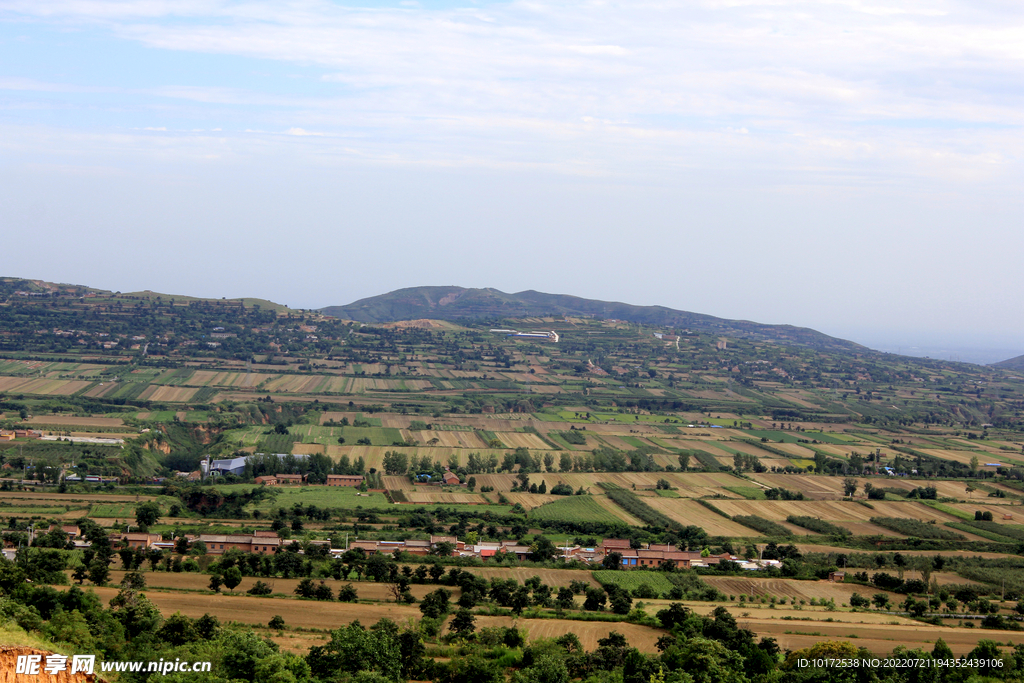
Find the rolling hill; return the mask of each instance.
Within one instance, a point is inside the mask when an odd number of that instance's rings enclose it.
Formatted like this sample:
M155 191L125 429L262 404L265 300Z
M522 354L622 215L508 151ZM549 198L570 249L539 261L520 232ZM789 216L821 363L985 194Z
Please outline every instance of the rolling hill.
M397 290L381 295L362 299L343 306L333 306L320 309L323 314L367 323L388 322L428 318L445 320L492 319L553 316L574 316L616 319L638 324L804 346L813 348L843 351L869 352L868 348L849 341L832 337L811 329L787 325L770 325L747 321L732 320L660 306L638 306L625 303L594 300L569 295L551 294L529 290L512 294L489 288L466 288L454 286L425 286Z
M1024 354L1016 357L1012 358L992 364L992 366L1000 369L1024 372Z

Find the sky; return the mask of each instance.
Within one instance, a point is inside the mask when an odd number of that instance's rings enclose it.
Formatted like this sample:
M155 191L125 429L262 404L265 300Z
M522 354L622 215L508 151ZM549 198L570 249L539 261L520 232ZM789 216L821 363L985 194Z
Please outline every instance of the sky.
M248 0L0 0L0 226L4 247L3 274L126 291L146 289L184 295L268 298L299 309L338 305L404 287L439 284L540 291L671 307L724 317L805 326L886 350L988 362L1024 353L1024 134L1024 6L1017 0L668 0L543 2Z

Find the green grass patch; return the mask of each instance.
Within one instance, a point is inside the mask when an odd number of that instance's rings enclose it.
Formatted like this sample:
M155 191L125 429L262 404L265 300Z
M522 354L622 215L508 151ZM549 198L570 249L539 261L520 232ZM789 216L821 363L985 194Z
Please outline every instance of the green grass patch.
M966 540L962 535L953 532L934 524L929 524L915 519L903 518L871 517L871 523L907 536L926 539L947 540L954 540L961 541Z
M959 522L945 522L945 526L961 531L977 535L992 541L1003 543L1017 543L1015 539L988 530L975 528L965 523Z
M921 502L928 506L940 511L954 516L963 520L974 521L974 515L945 504L929 500L922 500Z
M135 505L132 503L104 503L102 504L94 504L90 507L89 517L114 518L134 518L135 514Z
M655 591L659 597L664 596L674 588L674 584L667 578L665 572L645 571L598 570L591 573L597 582L607 589L612 586L624 589L631 593L643 586L647 586Z
M661 497L672 498L681 498L680 494L676 491L672 490L660 489L656 489L655 491L657 495Z
M763 489L759 487L733 486L723 486L724 489L741 496L749 500L765 500L767 499Z
M623 524L622 520L599 504L592 496L583 495L581 496L570 496L544 504L529 511L528 516L529 520L537 520L593 522L609 524Z
M819 534L847 537L852 534L849 530L826 521L814 517L789 515L786 521L790 523L812 531Z

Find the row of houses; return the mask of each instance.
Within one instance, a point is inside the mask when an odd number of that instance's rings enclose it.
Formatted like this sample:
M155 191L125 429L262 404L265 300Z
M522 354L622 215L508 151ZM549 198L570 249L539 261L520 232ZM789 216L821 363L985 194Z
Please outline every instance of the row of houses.
M291 485L302 485L307 483L307 479L306 475L296 474L276 474L272 475L257 476L253 481L257 484L268 486ZM348 475L330 474L326 476L326 481L321 485L330 486L358 487L364 483L364 475Z
M598 564L614 553L618 555L621 569L657 569L671 561L677 569L707 567L725 561L735 562L743 569L754 571L781 566L778 560L747 561L727 553L706 555L699 551L681 550L671 544L650 544L634 549L629 539L605 539L599 547L590 548L578 546L560 548L559 556L565 561L579 561L590 564ZM512 541L486 542L468 544L454 536L432 536L427 540L353 540L346 549L359 549L368 555L402 552L417 556L426 556L446 550L454 557L477 558L485 561L500 556L514 556L517 561L528 560L532 547ZM185 537L191 542L202 541L208 554L220 555L230 550L260 554L275 554L285 542L274 531L261 530L248 534L227 535L205 534ZM159 534L136 532L110 535L111 542L117 546L123 542L132 548L172 550L175 544L171 541L164 541ZM77 526L65 525L61 528L77 546L87 547ZM329 540L316 540L311 543L328 547L332 555L339 555L345 552L345 548L330 548ZM844 580L840 576L833 580Z
M600 549L600 561L612 553L617 553L621 557L620 567L624 569L659 568L671 561L676 568L683 569L706 567L728 561L737 563L741 569L754 571L782 566L778 560L766 560L748 561L728 553L704 555L701 551L693 551L681 550L670 544L650 544L634 549L629 539L605 539Z
M0 430L0 440L13 440L17 438L22 438L37 439L42 436L42 432L36 430L22 429L16 429L14 430Z

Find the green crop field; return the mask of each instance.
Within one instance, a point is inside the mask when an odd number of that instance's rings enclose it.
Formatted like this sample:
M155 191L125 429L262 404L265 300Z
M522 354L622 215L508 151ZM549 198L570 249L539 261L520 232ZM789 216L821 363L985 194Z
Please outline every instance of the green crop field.
M107 503L103 504L95 504L90 507L89 517L113 518L124 519L133 518L135 515L135 505L130 503Z
M272 489L277 495L263 500L256 504L250 504L249 509L257 509L264 512L280 507L288 509L298 502L305 506L312 505L323 508L366 509L382 509L392 507L383 494L370 492L362 494L355 488L347 487L301 486L282 486ZM223 493L227 493L251 490L255 486L247 484L217 485L215 488Z
M531 510L528 517L532 520L558 520L562 519L583 522L597 522L611 524L621 524L622 520L606 509L590 496L568 496L563 499L547 503Z
M662 572L636 570L632 571L610 570L599 570L592 572L594 579L603 586L614 585L631 592L642 586L649 586L661 597L673 589L674 585Z
M758 487L732 486L723 486L724 489L742 496L747 499L752 500L765 500L767 499L762 488Z

